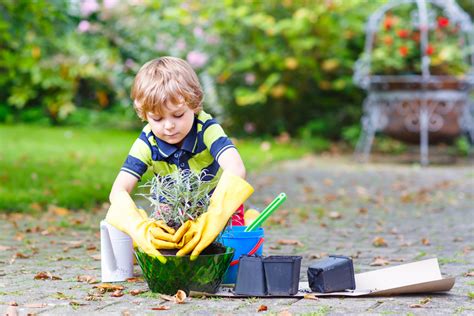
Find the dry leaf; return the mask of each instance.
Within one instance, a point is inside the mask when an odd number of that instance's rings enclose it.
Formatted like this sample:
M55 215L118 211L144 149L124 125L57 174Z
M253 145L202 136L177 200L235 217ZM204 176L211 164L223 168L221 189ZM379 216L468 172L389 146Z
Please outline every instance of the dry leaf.
M0 245L0 251L4 251L16 249L13 247Z
M185 292L179 289L175 295L175 303L180 304L181 304L185 303L186 297L187 297Z
M421 308L424 306L421 304L412 304L408 306L411 308Z
M470 271L466 273L465 272L464 276L469 277L473 277L474 275L474 271Z
M276 315L279 316L292 316L292 315L288 310L284 310L280 312Z
M69 305L74 306L83 306L87 305L87 304L76 301L71 301L70 300Z
M120 290L115 290L111 295L111 297L121 297L125 294Z
M322 253L315 254L311 254L309 257L309 259L319 259L328 255L328 253L324 252L320 252Z
M130 294L133 296L135 296L148 291L140 289L134 289L130 291Z
M81 275L77 276L77 282L83 282L91 284L98 283L98 282L95 277L93 277L89 275Z
M338 195L334 194L326 194L324 198L326 202L332 202L338 199Z
M95 245L91 244L86 246L86 250L89 251L96 250L97 248Z
M124 289L124 287L120 285L114 285L107 283L100 283L102 284L94 285L93 288L97 288L101 293L117 291L117 290L121 290L120 291Z
M142 282L144 281L143 278L137 277L130 277L132 278L127 278L126 281L127 282L131 283Z
M162 295L161 293L160 298L164 300L173 302L175 300L174 296L163 294Z
M372 262L368 265L373 266L381 266L388 265L389 263L389 261L382 257L375 257L373 262Z
M257 311L258 312L267 311L268 309L269 308L265 305L260 305Z
M281 239L277 241L278 244L283 245L294 245L299 247L303 247L304 245L304 244L297 240L283 239Z
M310 293L304 295L304 299L316 300L320 300L319 299L315 294L308 294Z
M7 304L10 306L18 306L18 303L14 301L12 301Z
M373 239L372 244L376 247L384 247L388 246L388 245L383 237L378 236Z
M368 213L368 209L364 207L363 207L359 208L359 209L358 213L361 214L366 214Z
M422 238L421 241L422 244L426 246L430 245L430 241L426 238Z
M101 256L100 254L96 254L94 255L90 255L90 257L96 261L101 261Z
M156 307L153 307L150 309L155 310L169 310L170 308L170 306L160 305Z
M342 217L342 216L339 212L333 211L331 212L330 212L328 216L329 216L329 218L334 220L335 219L341 219Z
M37 280L61 280L63 279L57 276L53 276L50 272L39 272L39 273L35 275L34 279Z
M332 186L333 184L333 180L328 178L325 178L323 181L324 185L327 186Z
M424 305L430 302L431 301L431 297L425 297L425 298L419 301L419 303Z

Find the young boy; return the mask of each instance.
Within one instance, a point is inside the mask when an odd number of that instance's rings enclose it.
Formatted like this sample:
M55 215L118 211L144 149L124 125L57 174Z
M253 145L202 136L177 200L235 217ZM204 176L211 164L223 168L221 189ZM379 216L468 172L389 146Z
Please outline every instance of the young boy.
M180 169L190 169L197 172L206 171L206 180L211 180L214 176L219 177L223 169L228 171L240 177L245 178L245 167L238 152L219 124L208 114L202 110L203 92L196 74L188 63L181 59L173 57L162 57L150 61L143 65L134 79L131 94L135 110L140 118L148 123L143 129L140 135L133 145L111 189L110 200L119 192L124 190L130 193L146 171L150 168L155 174L166 175ZM232 218L233 225L244 225L242 205L236 212Z

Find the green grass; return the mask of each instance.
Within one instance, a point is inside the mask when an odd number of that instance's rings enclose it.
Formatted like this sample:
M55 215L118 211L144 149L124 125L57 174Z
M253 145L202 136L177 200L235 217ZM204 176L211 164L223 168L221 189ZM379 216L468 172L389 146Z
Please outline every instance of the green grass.
M41 208L51 204L73 209L87 209L106 201L112 184L132 144L140 131L132 131L62 127L53 127L22 125L0 125L0 211L28 211ZM310 151L308 148L287 144L277 144L272 142L269 150L265 151L260 148L261 140L238 140L237 145L249 173L260 170L277 161L299 158Z

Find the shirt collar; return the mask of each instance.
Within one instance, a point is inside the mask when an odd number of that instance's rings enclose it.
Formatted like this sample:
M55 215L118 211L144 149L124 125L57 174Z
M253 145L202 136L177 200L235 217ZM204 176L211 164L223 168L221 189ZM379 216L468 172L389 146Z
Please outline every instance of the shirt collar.
M188 134L184 139L181 149L189 152L194 153L196 149L197 133L197 117L195 117L192 128ZM172 155L180 149L177 146L170 144L160 139L154 135L156 141L161 155L167 158Z

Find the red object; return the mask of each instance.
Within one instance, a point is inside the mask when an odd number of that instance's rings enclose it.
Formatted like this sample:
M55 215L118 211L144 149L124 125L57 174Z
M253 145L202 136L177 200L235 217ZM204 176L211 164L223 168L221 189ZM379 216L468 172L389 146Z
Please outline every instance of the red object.
M385 36L384 36L383 40L385 44L389 46L393 44L393 38L391 36L387 35Z
M401 38L407 38L409 35L409 31L405 29L401 29L397 31L397 35Z
M445 17L441 16L439 18L438 16L437 23L438 21L438 26L441 28L447 27L449 24L449 19Z
M256 253L264 241L264 239L265 238L261 237L254 247L249 251L248 255L250 256ZM237 264L239 263L239 259L238 259L231 261L230 266L238 265Z
M399 48L399 52L402 57L406 57L408 53L408 47L404 46L402 46Z
M428 45L426 49L426 54L428 55L432 55L434 52L434 47L430 45Z
M244 205L242 204L235 212L233 216L232 217L232 225L235 226L243 226L245 225L244 214Z
M387 15L384 21L384 26L385 30L389 30L393 26L394 22L392 17L388 15Z

